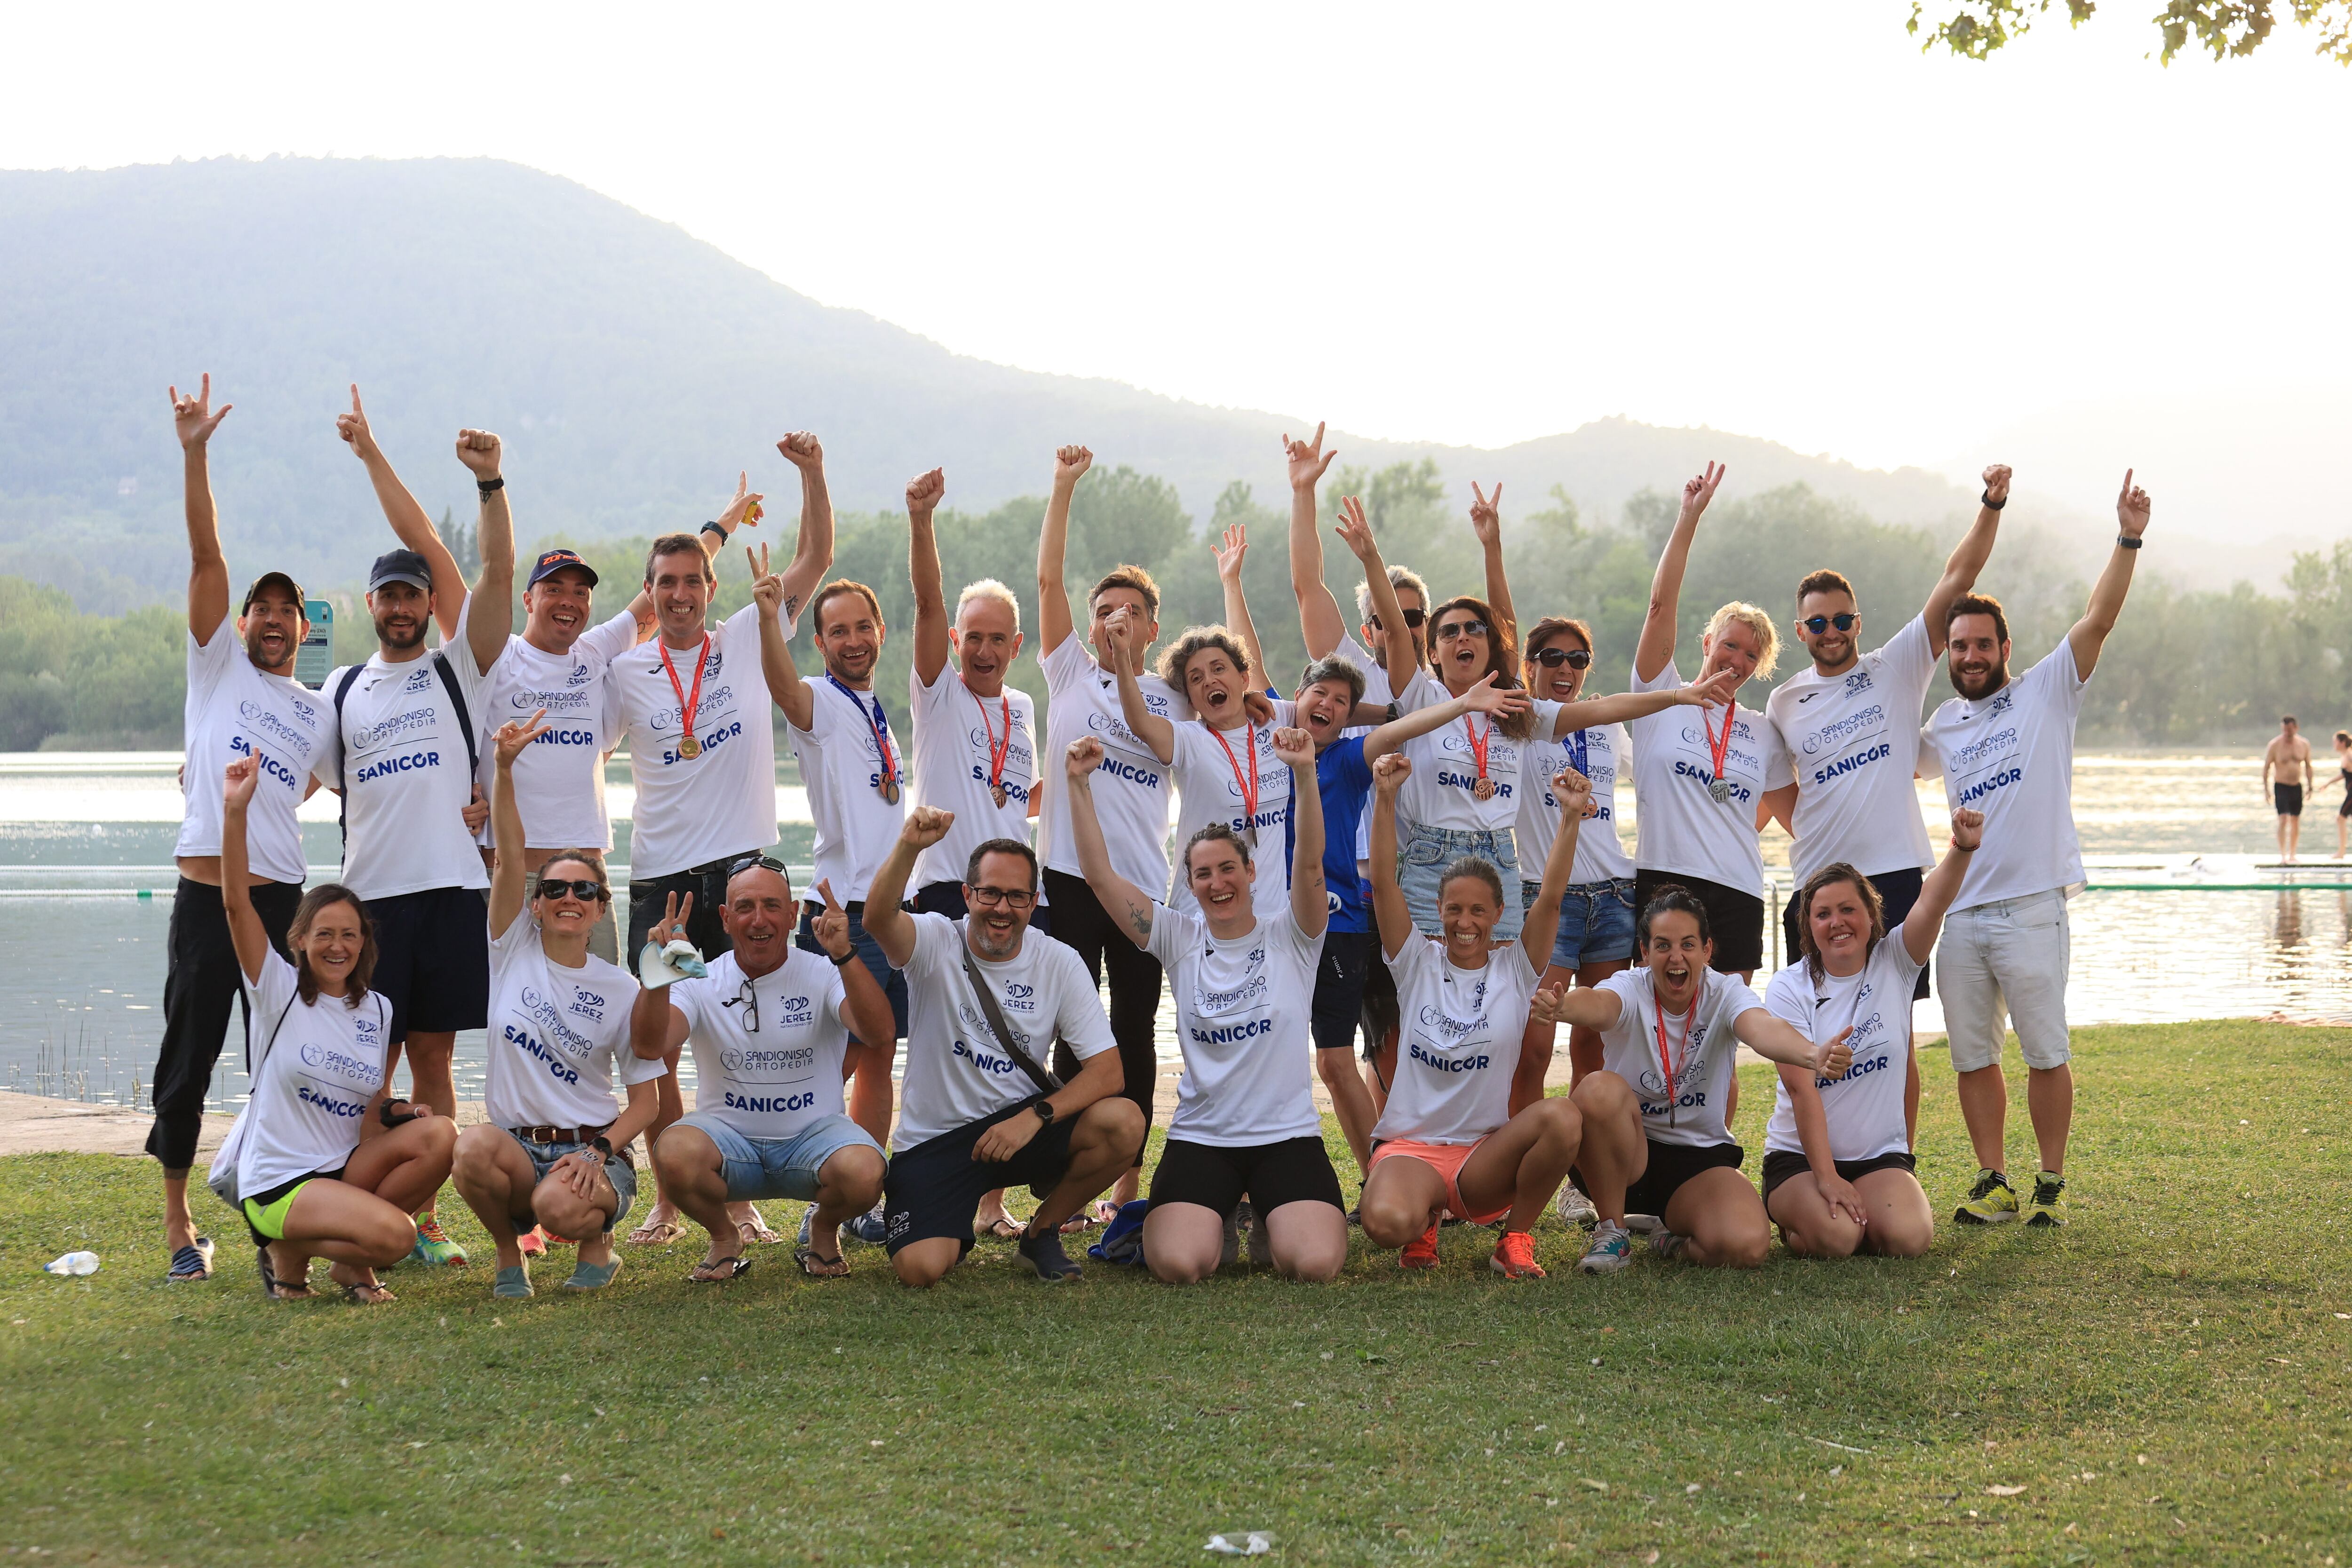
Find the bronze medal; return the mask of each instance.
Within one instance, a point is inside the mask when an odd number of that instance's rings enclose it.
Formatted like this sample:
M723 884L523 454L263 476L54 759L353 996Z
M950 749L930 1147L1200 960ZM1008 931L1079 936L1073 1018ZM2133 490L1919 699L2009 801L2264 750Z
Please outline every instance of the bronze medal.
M994 806L1000 811L1005 808L1008 799L1007 791L1001 783L992 786L991 792Z
M1497 793L1497 786L1492 779L1481 776L1477 779L1473 789L1474 795L1481 801L1492 800Z
M896 776L885 776L878 786L881 796L887 804L897 805L900 798L900 788Z
M677 748L680 756L688 761L698 757L702 750L700 743L693 734L689 732L682 736Z

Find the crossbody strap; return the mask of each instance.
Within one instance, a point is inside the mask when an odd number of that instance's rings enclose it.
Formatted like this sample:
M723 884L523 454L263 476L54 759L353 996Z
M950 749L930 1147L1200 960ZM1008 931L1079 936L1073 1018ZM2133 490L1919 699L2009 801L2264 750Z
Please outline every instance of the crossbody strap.
M478 742L468 708L453 666L442 650L437 649L431 655L436 670L452 705L457 721L464 736L468 760L467 776L470 780L479 769Z
M266 1065L267 1056L299 994L299 988L289 999L276 1023L272 1026L263 1049L262 1061ZM246 1070L249 1080L257 1071L253 1061L248 1032L246 1055Z
M332 700L336 717L336 731L338 750L339 797L338 826L347 852L348 833L347 829L348 780L343 776L349 746L341 727L344 706L349 691L365 668L364 663L348 667L336 687Z
M956 937L961 955L964 972L980 1003L982 1012L1000 1047L1014 1059L1044 1093L1052 1094L1063 1087L1059 1079L1038 1062L1014 1040L992 991L977 970L964 931L957 927Z

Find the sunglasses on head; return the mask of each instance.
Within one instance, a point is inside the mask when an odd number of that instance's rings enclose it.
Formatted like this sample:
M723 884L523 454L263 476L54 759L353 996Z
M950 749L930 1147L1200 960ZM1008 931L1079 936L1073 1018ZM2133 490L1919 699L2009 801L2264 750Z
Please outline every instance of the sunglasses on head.
M610 898L609 890L593 879L541 879L538 888L539 896L545 899L557 899L567 895L583 903L603 901Z
M740 858L727 868L726 876L730 879L746 870L753 868L764 868L788 877L788 868L783 863L764 853L755 853Z
M1427 615L1424 610L1417 608L1408 608L1402 611L1406 626L1410 629L1419 629L1424 623ZM1369 623L1374 630L1382 629L1382 623L1377 614L1369 614Z
M1832 626L1841 632L1851 632L1861 619L1858 613L1845 612L1829 616L1816 615L1801 620L1798 624L1817 637Z
M1474 618L1441 625L1436 630L1435 636L1441 642L1486 634L1489 628L1485 621Z
M1588 668L1591 661L1591 653L1586 649L1570 649L1548 646L1529 656L1533 661L1548 668L1557 668L1563 665L1580 670Z

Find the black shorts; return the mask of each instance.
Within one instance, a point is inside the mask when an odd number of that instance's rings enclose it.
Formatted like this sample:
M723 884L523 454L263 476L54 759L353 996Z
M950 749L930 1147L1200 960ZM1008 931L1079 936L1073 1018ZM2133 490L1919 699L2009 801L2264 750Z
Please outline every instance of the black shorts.
M1375 963L1375 932L1327 931L1317 970L1311 1011L1311 1034L1316 1049L1349 1049L1355 1042L1361 1016L1368 973Z
M1260 1216L1293 1202L1322 1202L1344 1212L1345 1205L1339 1183L1323 1142L1318 1137L1305 1136L1254 1146L1214 1146L1171 1138L1165 1141L1149 1194L1151 1204L1180 1203L1202 1205L1228 1217L1246 1193Z
M1762 1164L1762 1191L1767 1203L1779 1185L1798 1175L1810 1172L1810 1163L1802 1152L1767 1150ZM1861 1160L1833 1162L1837 1176L1851 1183L1866 1174L1889 1168L1916 1173L1916 1156L1909 1152L1896 1151Z
M1374 948L1368 956L1360 1001L1361 1056L1366 1062L1375 1060L1384 1041L1398 1030L1400 1024L1400 1004L1393 975L1384 959L1379 957L1377 933L1372 933Z
M967 917L969 911L961 881L941 881L928 884L919 889L907 906L916 912L941 914L958 921ZM1050 906L1040 903L1033 906L1027 930L1042 935L1051 935Z
M378 953L370 986L390 1003L389 1044L404 1041L409 1032L446 1033L486 1026L489 993L486 893L478 889L447 887L366 900Z
M2300 816L2304 810L2304 786L2298 784L2273 784L2276 815L2283 816Z
M1735 1142L1698 1147L1649 1141L1647 1163L1643 1176L1628 1187L1624 1204L1625 1213L1662 1216L1679 1188L1697 1174L1718 1167L1738 1168L1744 1163L1744 1149Z
M1914 867L1866 877L1880 897L1885 928L1890 931L1903 921L1918 898L1924 880L1923 873ZM1784 962L1792 963L1801 954L1799 929L1798 900L1802 886L1793 889L1782 910ZM1922 964L1915 984L1914 1000L1925 1000L1930 996L1929 964Z
M1709 967L1719 973L1749 973L1763 967L1764 904L1760 896L1698 878L1676 873L1642 869L1636 872L1634 900L1636 918L1663 887L1678 884L1696 897L1706 909L1714 952ZM1642 955L1637 948L1633 962L1640 963Z
M1075 1117L1043 1127L1011 1162L987 1163L973 1159L972 1147L989 1128L1015 1116L1033 1116L1035 1097L892 1155L887 1167L884 1195L887 1252L892 1254L915 1242L939 1237L954 1237L967 1253L974 1239L973 1222L980 1198L994 1189L1025 1185L1042 1199L1068 1171Z

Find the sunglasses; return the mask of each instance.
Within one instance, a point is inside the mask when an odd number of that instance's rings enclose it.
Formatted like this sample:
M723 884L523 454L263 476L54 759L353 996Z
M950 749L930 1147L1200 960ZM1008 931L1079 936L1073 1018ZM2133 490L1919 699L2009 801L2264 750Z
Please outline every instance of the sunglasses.
M1487 624L1482 620L1472 618L1444 625L1437 628L1435 635L1439 641L1448 641L1486 634L1488 630Z
M541 898L552 900L568 896L583 903L601 902L610 899L609 889L593 879L543 879L539 883L538 893Z
M756 853L742 857L732 863L726 868L726 877L730 879L748 869L765 868L788 877L788 868L783 863L764 853Z
M969 902L985 908L1005 907L1015 911L1029 909L1035 901L1036 895L1033 891L1003 889L987 886L976 886L968 888Z
M1426 612L1419 607L1402 610L1406 627L1415 630L1421 628L1426 620ZM1369 623L1374 630L1382 629L1382 623L1377 614L1369 614Z
M1533 661L1548 668L1557 668L1563 665L1580 670L1589 668L1593 655L1587 649L1569 649L1553 647L1547 647L1529 656Z
M1820 636L1832 626L1841 632L1851 632L1860 621L1858 613L1846 612L1830 616L1818 615L1801 620L1798 625L1816 636Z

